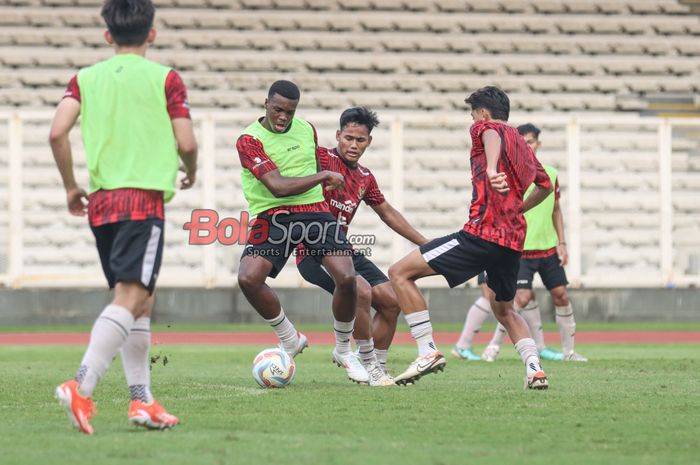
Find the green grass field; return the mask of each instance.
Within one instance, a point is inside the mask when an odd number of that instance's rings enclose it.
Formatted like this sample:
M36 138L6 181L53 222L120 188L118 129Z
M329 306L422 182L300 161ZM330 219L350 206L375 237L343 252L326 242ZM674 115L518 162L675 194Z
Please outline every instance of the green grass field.
M155 396L172 412L180 416L182 424L172 431L142 431L130 426L126 419L128 395L120 362L116 361L94 394L99 413L93 422L97 434L89 438L74 431L52 396L56 384L72 376L79 362L83 347L0 347L0 369L3 374L0 433L0 464L15 464L258 464L495 464L700 464L698 441L700 434L700 345L619 346L586 345L579 350L593 360L587 364L566 364L551 362L545 365L551 380L550 391L529 392L522 389L523 367L510 348L496 364L462 362L449 357L445 373L427 376L413 386L380 389L354 385L345 378L344 371L330 363L330 346L313 346L297 358L297 377L291 386L282 390L260 390L250 376L250 361L262 347L184 346L157 346L152 353L168 356L169 364L155 363L152 371ZM390 367L394 373L402 370L415 356L415 347L403 346L393 349Z

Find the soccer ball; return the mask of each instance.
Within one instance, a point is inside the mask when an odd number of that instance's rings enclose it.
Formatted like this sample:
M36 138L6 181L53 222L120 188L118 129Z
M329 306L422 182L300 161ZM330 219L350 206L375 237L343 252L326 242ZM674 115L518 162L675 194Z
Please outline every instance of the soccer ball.
M254 379L261 387L268 388L281 388L286 386L291 383L295 375L295 364L293 358L288 355L285 351L279 348L269 348L262 351L255 357L252 367L252 374Z

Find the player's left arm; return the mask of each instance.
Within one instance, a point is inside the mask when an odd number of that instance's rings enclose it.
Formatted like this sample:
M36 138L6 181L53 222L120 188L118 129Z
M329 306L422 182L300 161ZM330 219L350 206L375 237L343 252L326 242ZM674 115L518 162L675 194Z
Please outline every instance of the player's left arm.
M557 253L561 266L566 266L568 263L568 253L566 244L564 223L563 214L560 205L558 180L555 189L555 200L552 218L558 239Z
M180 189L188 189L192 187L196 180L198 148L192 124L188 100L188 94L186 86L178 73L174 70L170 70L166 79L165 88L167 111L171 120L174 136L176 140L178 153L182 162L180 170L185 173L185 177L181 179Z
M501 148L501 138L497 132L492 129L487 129L481 136L487 160L487 164L486 173L492 188L502 194L508 193L509 189L505 172L498 172L498 164Z
M422 245L428 242L426 238L412 226L408 222L402 214L386 201L383 202L383 203L371 206L378 215L382 221L386 224L393 230L408 240L417 245Z
M73 98L64 98L59 104L53 119L50 131L49 140L50 146L66 192L68 209L70 213L76 216L84 216L87 211L87 192L79 187L75 179L73 167L72 152L69 135L79 116L81 105L79 101Z
M529 196L523 200L523 213L533 208L539 204L552 193L554 189L548 174L546 172L538 160L533 157L533 160L535 164L535 177L533 189Z

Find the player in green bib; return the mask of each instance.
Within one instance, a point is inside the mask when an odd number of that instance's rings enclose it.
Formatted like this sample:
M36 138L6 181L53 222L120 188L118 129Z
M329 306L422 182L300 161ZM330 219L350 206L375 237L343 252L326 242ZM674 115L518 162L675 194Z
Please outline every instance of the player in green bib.
M559 188L556 169L551 166L543 165L555 188L554 193L549 196L540 204L524 214L527 225L526 237L518 275L515 307L527 322L541 358L548 360L560 360L585 362L586 358L574 351L575 321L567 290L568 283L564 267L568 261L562 212L559 203ZM480 357L473 352L472 347L473 337L478 333L490 310L489 288L484 284L489 277L480 275L479 282L482 286L482 296L469 310L462 333L452 352L456 357L468 360L476 360L495 361L506 333L504 328L499 324L490 342ZM545 286L550 292L554 305L562 342L562 354L545 347L540 311L532 285L534 273L539 273ZM530 123L518 127L519 132L530 146L535 154L541 145L539 138L540 129Z
M281 80L271 84L265 104L265 115L248 126L239 137L236 144L242 167L241 179L250 214L258 216L253 220L238 272L238 284L249 302L271 326L279 338L281 347L293 357L303 351L308 344L306 336L298 332L285 313L276 294L266 283L267 276L275 278L300 243L311 253L322 258L322 263L335 282L332 305L336 345L332 353L332 360L344 368L352 381L365 384L369 382L369 376L356 354L351 351L350 337L353 332L357 294L355 273L351 255L352 251L345 237L345 233L331 213L322 190L342 189L344 185L343 175L330 171L318 171L316 152L318 145L316 131L311 124L295 116L301 93L293 82Z
M131 397L128 413L130 423L152 429L170 428L178 424L178 418L168 413L153 397L150 390L150 317L153 307L153 295L163 254L164 206L174 195L179 161L183 162L186 174L179 187L186 189L195 183L197 150L188 107L186 89L176 71L145 59L146 48L155 40L156 32L153 28L154 8L151 0L106 0L101 12L108 29L103 36L116 52L113 57L80 70L71 80L53 119L50 138L51 147L64 184L69 212L77 216L87 216L94 236L107 283L114 292L113 301L104 308L92 327L89 344L75 377L56 388L56 396L65 409L72 424L85 434L94 433L90 421L94 413L92 393L114 358L120 352ZM88 193L75 182L69 134L79 116L90 181Z

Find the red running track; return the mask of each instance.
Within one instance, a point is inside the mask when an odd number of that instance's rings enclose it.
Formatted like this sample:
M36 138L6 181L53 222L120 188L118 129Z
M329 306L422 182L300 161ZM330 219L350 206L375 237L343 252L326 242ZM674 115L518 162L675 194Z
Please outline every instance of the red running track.
M700 343L700 331L592 331L576 334L576 344L649 344ZM152 340L153 344L232 345L275 345L279 342L274 333L270 332L167 332L153 333ZM88 343L89 333L68 332L57 333L44 332L40 333L0 333L0 345L84 345ZM334 335L330 332L305 332L311 345L334 344ZM459 332L435 332L434 336L436 343L444 345L453 345L458 338ZM413 340L408 332L396 333L393 344L412 344ZM546 343L559 343L559 334L555 332L546 332L545 337ZM479 344L486 344L490 338L490 333L477 335L475 342Z

